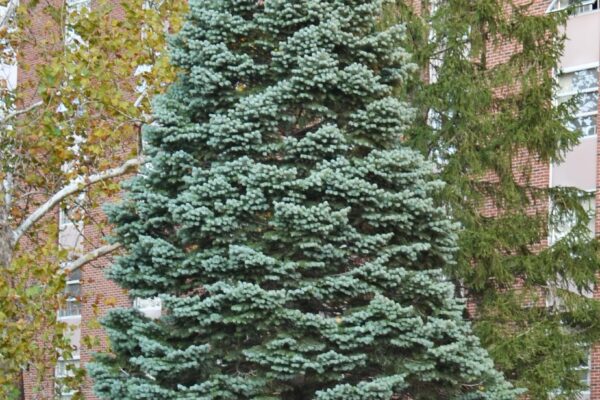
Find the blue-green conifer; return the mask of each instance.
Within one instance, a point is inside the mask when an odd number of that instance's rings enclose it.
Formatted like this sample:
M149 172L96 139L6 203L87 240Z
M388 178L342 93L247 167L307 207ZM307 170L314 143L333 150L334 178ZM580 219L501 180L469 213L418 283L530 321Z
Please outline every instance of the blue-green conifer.
M442 273L456 250L456 227L432 199L442 186L423 157L403 145L403 134L413 118L410 105L395 98L393 91L415 68L408 53L400 46L405 30L399 25L377 30L381 0L191 0L188 21L172 42L172 60L182 71L178 81L155 104L156 124L145 127L145 166L129 184L123 203L108 210L116 238L127 250L110 269L110 276L134 297L161 297L163 316L153 321L132 308L111 311L103 322L111 339L111 353L98 356L90 368L96 394L103 399L231 399L341 400L438 399L514 399L517 393L502 378L463 318L464 302L453 297L453 286Z

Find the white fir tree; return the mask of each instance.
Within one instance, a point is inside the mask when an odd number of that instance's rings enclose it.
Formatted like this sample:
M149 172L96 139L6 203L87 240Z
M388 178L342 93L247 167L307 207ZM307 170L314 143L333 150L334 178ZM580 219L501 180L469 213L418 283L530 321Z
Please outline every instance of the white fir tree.
M431 198L442 186L423 157L402 145L402 135L412 118L411 107L395 98L392 92L415 69L401 43L404 31L401 25L377 31L381 0L191 0L188 21L172 43L172 60L182 71L178 82L154 104L157 124L145 127L146 165L127 186L128 193L123 203L108 210L117 238L128 251L113 264L109 275L133 296L162 298L164 309L162 317L152 321L133 309L114 310L103 320L111 341L111 353L98 356L90 368L96 394L103 399L256 399L317 400L462 399L515 400L518 392L505 382L463 319L464 303L453 297L453 285L444 279L443 269L454 260L456 227Z

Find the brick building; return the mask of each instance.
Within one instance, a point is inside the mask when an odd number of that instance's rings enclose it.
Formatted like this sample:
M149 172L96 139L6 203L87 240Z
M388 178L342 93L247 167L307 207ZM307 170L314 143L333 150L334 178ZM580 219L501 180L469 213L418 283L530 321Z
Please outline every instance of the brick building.
M561 59L561 70L557 75L560 88L556 101L564 101L576 94L580 96L575 124L582 132L580 143L565 155L564 161L558 165L549 165L546 172L549 186L573 186L595 194L595 199L586 204L594 218L591 219L589 230L595 234L600 231L600 215L597 211L600 204L600 191L595 190L600 184L598 142L599 81L598 74L600 62L600 13L598 0L583 1L577 6L576 13L569 20L566 27L566 34L568 39L564 53ZM583 379L588 383L590 389L582 394L581 399L600 400L600 344L591 350L588 364L581 366ZM569 0L553 0L546 10L550 12L568 6ZM561 237L566 229L550 235L549 244ZM595 293L586 294L600 299L600 292L597 287Z
M580 144L571 150L561 164L536 166L534 181L545 186L573 186L595 194L595 200L586 205L595 216L590 227L591 232L600 232L600 213L596 212L600 203L600 192L595 189L600 183L600 153L598 149L599 78L600 54L600 19L599 0L585 0L577 6L576 12L569 20L565 29L568 39L557 77L560 88L556 101L564 101L575 95L580 96L574 128L580 129L583 133ZM154 299L136 299L132 301L114 284L104 278L103 268L111 262L107 258L96 261L71 274L66 287L71 296L65 308L59 312L58 318L70 324L72 345L77 349L72 360L60 360L53 373L58 379L66 374L66 365L70 363L84 366L90 360L93 350L82 345L81 338L88 337L100 338L100 344L105 338L100 328L86 323L104 313L108 308L118 306L133 306L150 316L160 315L160 302ZM84 235L98 243L100 234L94 227L76 227L74 223L61 214L59 218L60 232L57 239L61 246L75 248L90 247L81 240L79 228L83 228ZM23 68L23 64L35 65L37 61L35 48L29 48L19 56L18 66L0 65L0 79L4 79L9 87L18 90L21 83L30 78L30 74ZM582 399L600 400L600 344L590 351L589 363L581 365L581 377L589 384L590 390L580 394ZM556 11L569 5L572 0L533 0L535 11L540 13ZM93 7L93 0L66 0L71 7ZM570 227L566 226L549 234L548 245L560 238ZM25 373L25 399L30 400L36 397L31 391L30 376ZM94 399L89 381L81 388L85 399ZM503 62L509 54L496 54L492 56L492 62ZM4 7L0 7L0 14L7 14L14 0ZM71 393L61 393L58 398L69 399ZM600 298L600 290L586 295ZM49 385L47 391L54 391L54 385ZM114 13L120 13L117 6ZM557 299L547 299L551 303ZM113 0L116 5L120 2Z

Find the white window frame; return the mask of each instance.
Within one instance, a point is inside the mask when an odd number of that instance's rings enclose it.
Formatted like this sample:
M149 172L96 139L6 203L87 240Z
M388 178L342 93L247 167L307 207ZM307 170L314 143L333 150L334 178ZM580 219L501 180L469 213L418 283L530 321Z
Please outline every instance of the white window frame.
M592 362L591 352L589 349L587 352L587 361L586 365L581 365L573 369L577 371L587 370L586 379L587 389L580 391L577 396L578 400L591 400L591 384ZM554 390L550 393L550 398L555 398L561 394L562 390L558 389Z
M0 63L0 80L6 82L6 89L9 91L13 91L16 89L18 81L18 66L16 62L12 64L4 63Z
M79 311L75 314L71 313L68 310L71 308L58 309L58 319L62 321L76 319L81 319L81 300L75 297L71 296L66 299L67 304L78 303L77 310ZM65 293L69 294L68 293L68 289L69 285L79 285L79 292L81 292L81 279L69 279L72 277L68 277L66 282ZM80 271L77 273L81 273Z
M575 8L575 12L573 16L583 15L599 11L600 5L600 0L582 0ZM560 7L560 0L553 0L547 8L546 13L557 12L562 11L568 8L569 6L564 7ZM593 8L593 3L596 3L596 9ZM588 6L592 6L590 9L583 9Z
M8 23L14 12L19 3L19 0L9 0L4 6L0 6L0 27L1 27Z
M596 190L586 190L585 192L592 197L591 201L593 202L592 206L589 211L590 217L590 221L595 224L597 206L596 201L596 195L595 197ZM569 234L572 228L571 226L565 234L557 234L553 232L554 231L549 229L548 236L548 245L551 246L556 243L564 237ZM591 232L590 231L591 238L596 237L595 225ZM550 204L549 213L553 212L552 211L552 204ZM577 221L574 221L568 225L572 225Z
M4 81L5 88L1 88L2 96L10 96L10 92L16 90L18 82L18 67L15 49L6 42L7 38L3 39L4 50L0 62L0 81ZM18 5L18 0L10 0L5 3L7 4L0 6L0 27L6 27L9 32L15 29L14 25L10 22L15 13L16 8ZM7 112L12 111L7 108L4 99L0 99L0 117L4 116ZM7 128L11 129L12 127L8 126Z
M591 63L562 69L554 73L554 77L557 82L561 75L574 74L581 71L591 70L595 70L597 77L596 86L577 91L572 90L570 91L556 93L554 101L555 104L559 104L559 99L589 93L598 93L598 102L600 102L600 78L599 63ZM594 127L594 133L590 135L585 135L581 136L582 139L590 137L596 137L598 133L598 103L593 111L577 112L573 116L574 119L596 116L596 124Z
M587 389L580 391L579 395L581 400L585 400L590 399L591 395L591 384L592 362L591 352L589 349L587 352L587 361L586 365L581 365L574 370L581 371L587 371L585 375L585 382L587 385Z
M157 318L161 316L162 312L162 300L158 297L148 298L144 298L136 297L133 301L132 306L143 314L150 318Z
M144 0L142 7L145 9L148 9L153 8L157 9L161 6L164 1L165 0Z
M583 70L591 69L595 68L600 70L600 62L594 62L592 63L582 64L565 68L562 68L558 71L553 71L553 77L557 80L559 74L564 74L576 72ZM553 164L551 163L549 167L549 177L550 175L549 187L554 187L552 180L553 170ZM596 140L591 138L597 137L597 132L596 135L582 136L581 138L581 142L588 140ZM558 105L557 96L553 100L554 105ZM596 189L590 189L586 191L591 191ZM550 237L548 237L548 241L550 244ZM599 77L599 83L600 81L600 75ZM600 99L600 93L599 96Z
M75 365L76 368L81 368L81 362L80 357L81 356L77 355L70 359L66 360L61 357L60 356L55 367L54 375L55 383L55 389L61 400L66 400L72 398L77 392L77 390L64 391L59 380L73 376L72 371L67 370L67 365Z
M91 0L67 0L66 3L67 8L69 12L80 12L83 8L90 9L91 5Z
M87 47L88 43L82 39L80 35L73 29L72 25L72 21L69 16L73 13L80 14L83 9L90 10L91 8L91 0L66 0L67 19L64 30L64 37L65 45L67 49L71 48L77 48L78 46L82 46Z
M84 225L83 220L75 221L69 218L68 213L62 207L59 212L59 219L58 242L61 248L68 250L71 257L75 254L79 254L83 249L84 238L83 233ZM65 243L69 237L69 232L75 238L73 243ZM77 207L79 206L75 203L73 203Z

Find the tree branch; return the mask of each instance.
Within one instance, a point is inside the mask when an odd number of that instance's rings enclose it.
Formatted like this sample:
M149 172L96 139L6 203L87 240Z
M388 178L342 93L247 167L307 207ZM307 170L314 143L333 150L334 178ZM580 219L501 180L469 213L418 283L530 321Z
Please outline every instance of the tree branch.
M132 168L139 166L141 163L141 158L134 158L126 162L119 167L107 170L94 175L79 177L75 179L70 183L57 192L49 199L28 216L13 233L13 246L24 234L29 229L42 218L55 206L67 197L75 193L79 192L84 188L105 180L124 175Z
M4 123L11 119L23 114L27 113L38 107L42 106L43 102L42 101L38 101L23 109L17 110L7 114L7 115L0 121Z
M86 264L99 258L105 255L109 254L123 246L119 243L114 244L106 245L98 248L78 258L74 261L67 264L64 270L67 274L72 272L78 269Z

